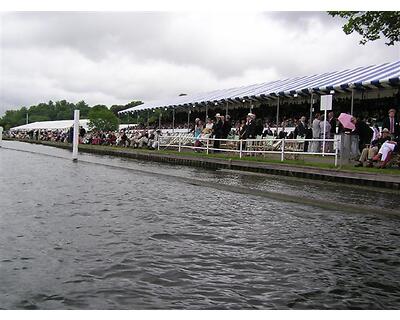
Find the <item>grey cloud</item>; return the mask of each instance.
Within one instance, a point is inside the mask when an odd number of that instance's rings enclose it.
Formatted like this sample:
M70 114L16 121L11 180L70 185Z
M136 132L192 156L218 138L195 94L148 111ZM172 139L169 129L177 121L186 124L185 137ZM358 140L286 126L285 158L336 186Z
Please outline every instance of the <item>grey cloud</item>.
M8 108L24 105L29 105L48 100L67 99L74 101L85 99L89 104L100 103L126 103L133 99L152 100L176 95L182 92L191 93L273 80L389 61L399 59L399 47L385 47L383 40L360 47L357 35L346 36L340 28L342 22L329 16L324 12L213 13L111 12L22 12L1 14L0 38L2 54L0 83L1 87L0 115Z

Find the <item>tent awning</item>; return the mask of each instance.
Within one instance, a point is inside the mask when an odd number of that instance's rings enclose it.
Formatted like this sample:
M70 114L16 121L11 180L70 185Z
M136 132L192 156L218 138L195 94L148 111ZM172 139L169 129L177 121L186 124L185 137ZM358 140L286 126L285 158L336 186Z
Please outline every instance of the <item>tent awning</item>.
M400 60L393 62L370 66L344 70L293 78L234 88L213 91L209 92L183 96L168 99L152 101L118 112L121 113L140 111L150 109L169 107L188 107L197 104L211 104L217 102L236 101L247 100L250 98L264 98L280 96L284 96L291 97L295 94L323 93L330 90L337 90L341 92L351 91L352 88L361 88L380 89L386 87L398 86L400 83Z
M20 126L11 128L10 130L12 131L17 130L32 130L41 129L48 130L63 129L67 129L72 127L74 122L74 120L61 120L57 121L45 121L35 122ZM87 119L83 119L79 121L79 123L83 128L88 129L88 121Z

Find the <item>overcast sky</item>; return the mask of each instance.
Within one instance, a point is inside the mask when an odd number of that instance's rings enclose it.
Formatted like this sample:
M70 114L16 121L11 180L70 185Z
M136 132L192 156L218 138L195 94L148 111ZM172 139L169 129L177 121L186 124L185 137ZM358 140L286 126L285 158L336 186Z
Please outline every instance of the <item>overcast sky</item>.
M100 104L125 104L133 100L149 101L185 93L187 94L275 80L288 77L305 75L387 62L400 59L400 45L387 47L382 40L362 46L358 35L345 36L341 28L343 21L321 12L212 13L102 12L21 12L16 13L0 13L0 55L0 116L8 109L64 99L74 102L85 100L89 105Z

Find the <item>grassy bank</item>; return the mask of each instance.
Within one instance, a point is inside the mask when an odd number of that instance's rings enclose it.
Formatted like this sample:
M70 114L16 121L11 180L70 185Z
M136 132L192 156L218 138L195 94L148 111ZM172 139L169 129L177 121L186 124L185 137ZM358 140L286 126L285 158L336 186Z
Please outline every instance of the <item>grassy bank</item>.
M220 153L212 154L213 153L207 154L204 152L184 151L180 152L175 150L159 150L135 149L113 146L104 146L84 145L84 148L108 148L114 150L132 151L144 153L183 156L198 158L206 158L241 161L249 161L259 163L275 164L285 166L306 167L320 169L326 169L335 171L365 173L400 175L400 168L392 168L384 169L361 167L354 167L354 165L343 165L339 167L334 166L332 157L327 157L324 159L330 159L325 162L321 162L321 156L310 156L306 159L290 160L286 160L282 162L278 159L274 159L263 156L244 156L241 158L237 155L224 154ZM331 164L327 161L333 162Z
M146 154L154 154L163 155L180 156L195 159L219 159L227 161L250 162L276 165L280 167L284 167L288 168L292 167L305 168L321 169L339 172L344 172L366 174L396 175L400 176L400 171L399 167L384 169L361 167L355 167L349 164L335 167L333 163L333 157L324 157L312 155L301 156L301 159L293 160L285 160L281 163L280 159L272 158L273 155L269 154L260 156L244 156L241 158L237 154L217 153L206 154L205 152L184 151L180 152L176 150L160 150L138 149L129 148L114 146L84 145L80 145L79 147L81 151L90 150L109 150L127 152ZM68 148L72 148L71 144L52 142L42 141L38 142L29 140L26 140L21 142L38 143L45 145ZM7 140L11 140L18 141L13 139L4 139Z

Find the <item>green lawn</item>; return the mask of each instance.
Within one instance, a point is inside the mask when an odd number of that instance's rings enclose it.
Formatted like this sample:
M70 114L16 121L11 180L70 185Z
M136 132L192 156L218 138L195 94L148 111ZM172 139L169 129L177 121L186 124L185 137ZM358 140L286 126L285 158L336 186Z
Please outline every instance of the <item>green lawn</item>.
M103 147L105 146L89 146L90 149L91 147L98 148L109 148L119 150L132 150L146 153L150 153L170 155L178 155L189 156L195 158L215 158L227 160L240 160L264 163L287 165L335 170L340 171L367 173L394 174L400 174L400 170L398 167L385 169L358 167L354 167L354 165L344 165L340 167L334 167L334 160L332 156L324 158L327 159L327 162L321 162L321 156L308 156L307 160L302 159L296 160L285 160L282 162L278 159L274 159L258 156L245 156L241 158L237 155L217 154L207 154L204 152L199 152L197 153L189 151L183 151L181 152L173 150L158 150L138 149L134 149L112 146ZM317 161L310 162L313 158Z
M233 154L224 154L220 153L214 154L211 153L207 155L205 151L196 153L192 151L184 151L180 152L176 150L159 150L137 149L128 148L113 146L82 145L81 145L82 150L87 149L102 149L132 151L144 153L149 153L171 155L178 155L189 156L195 158L215 158L227 160L235 160L242 161L240 160L264 163L297 166L315 168L328 169L337 171L367 173L391 174L396 175L400 175L400 169L397 167L386 169L359 167L355 167L352 165L344 165L340 167L335 167L333 157L331 156L323 158L320 156L311 155L306 157L308 159L290 160L286 160L282 162L278 159L273 159L262 156L245 156L241 158L237 155ZM42 144L52 145L56 146L62 143L46 142Z

